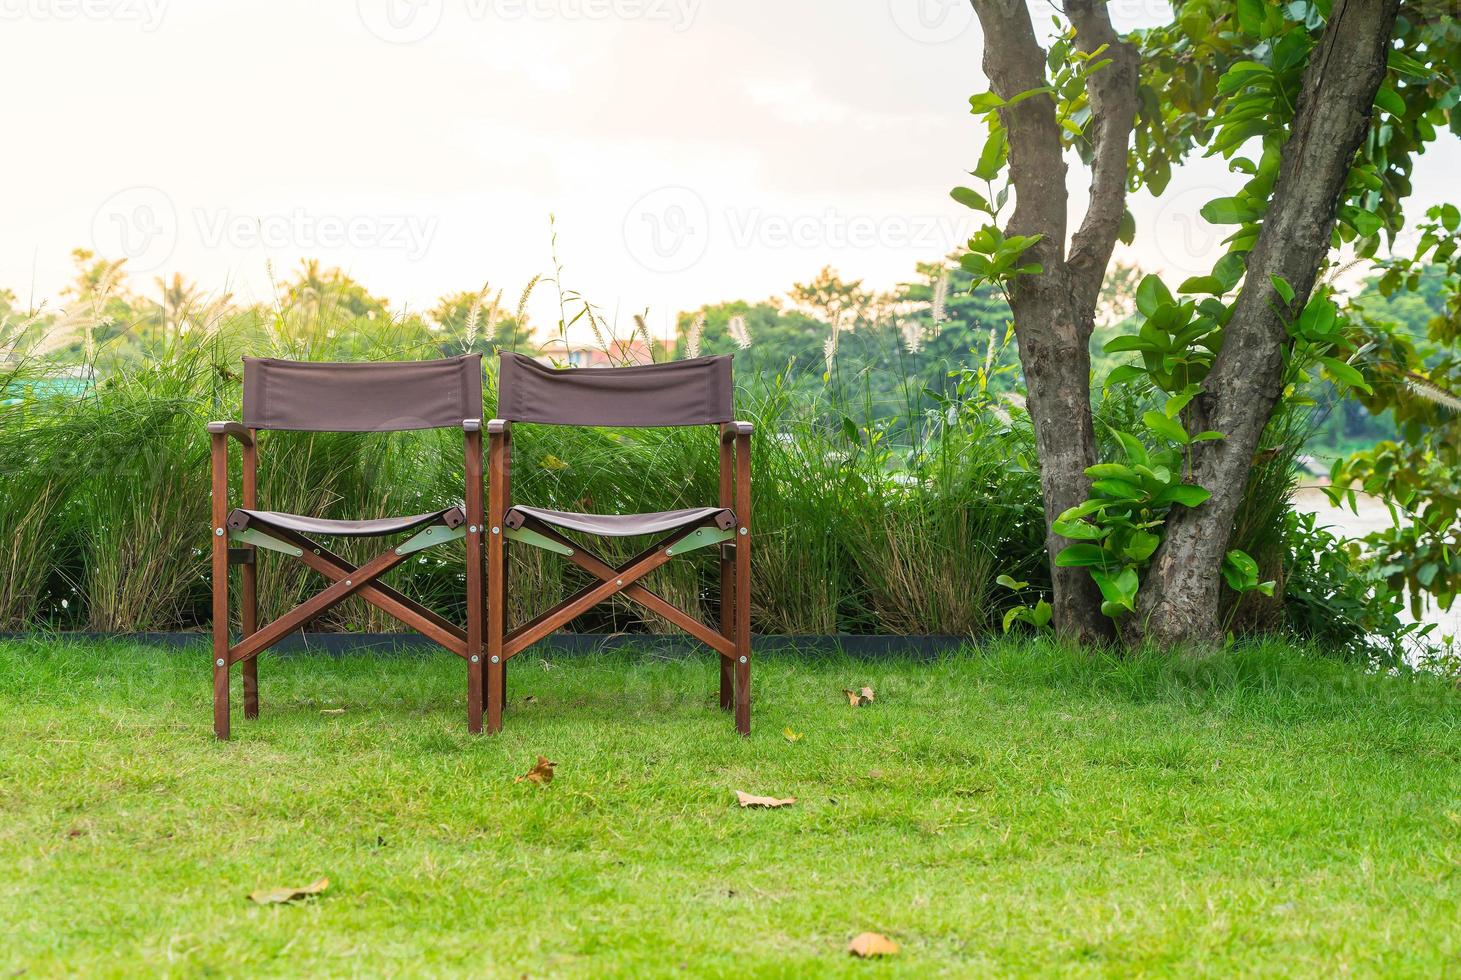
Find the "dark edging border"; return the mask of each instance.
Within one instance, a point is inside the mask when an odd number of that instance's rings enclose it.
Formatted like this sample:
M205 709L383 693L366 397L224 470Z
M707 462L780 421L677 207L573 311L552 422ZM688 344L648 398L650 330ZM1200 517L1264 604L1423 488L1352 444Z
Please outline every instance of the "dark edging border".
M869 659L896 656L930 659L974 645L967 637L936 635L885 635L837 634L833 635L756 635L752 648L757 653L789 653ZM335 656L440 652L440 647L418 634L340 633L293 633L270 649L282 654L319 653ZM708 648L691 638L672 634L559 634L543 640L531 649L565 655L581 655L626 650L677 656L708 654ZM128 633L77 632L0 633L0 640L29 640L59 642L111 642L160 647L175 650L201 646L210 642L209 634L197 632L150 632Z

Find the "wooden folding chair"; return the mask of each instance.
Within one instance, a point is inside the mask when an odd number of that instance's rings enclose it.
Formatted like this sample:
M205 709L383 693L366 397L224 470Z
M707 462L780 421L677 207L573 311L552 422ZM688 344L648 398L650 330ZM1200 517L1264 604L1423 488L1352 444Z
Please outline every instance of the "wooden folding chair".
M750 532L751 526L750 423L734 421L730 355L623 368L555 370L520 355L503 352L500 360L498 417L488 423L488 494L487 730L499 732L506 695L506 662L594 606L620 593L710 646L720 655L720 706L734 710L737 730L744 735L750 731ZM631 515L602 515L564 512L512 504L510 489L513 422L582 426L639 427L714 425L720 426L720 506ZM598 580L529 621L509 630L506 621L508 586L506 554L508 540L558 553ZM719 631L681 610L638 582L650 571L689 551L717 544L721 549L721 598ZM562 532L608 537L668 534L624 564L614 566Z
M246 718L258 717L257 655L351 595L356 595L468 661L468 728L481 732L483 703L482 634L485 592L481 537L483 497L481 421L482 375L480 354L449 359L423 362L330 363L244 358L243 422L210 422L212 477L212 524L214 730L219 740L230 737L229 668L241 664ZM402 517L355 521L322 519L257 509L257 434L261 429L330 432L385 432L450 427L464 432L465 478L464 507L448 506L433 512ZM419 551L456 539L466 539L467 625L464 629L378 580L381 576ZM257 612L257 560L259 548L295 557L332 584L268 625L259 626ZM357 567L315 541L312 535L363 538L407 534L411 536ZM242 565L242 636L236 645L229 642L229 565ZM242 445L242 508L229 509L227 441L231 437Z

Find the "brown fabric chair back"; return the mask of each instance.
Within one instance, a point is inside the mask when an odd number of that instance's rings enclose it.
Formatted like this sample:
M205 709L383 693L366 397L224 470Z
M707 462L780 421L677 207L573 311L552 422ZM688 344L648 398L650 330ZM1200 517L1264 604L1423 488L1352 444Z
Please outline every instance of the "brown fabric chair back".
M481 355L471 354L448 359L414 362L302 362L268 358L244 358L243 424L251 428L327 432L383 432L416 429L459 427L464 419L480 419L483 413Z
M510 421L564 425L627 427L681 426L722 423L733 420L732 355L725 355L647 365L612 368L555 369L519 354L500 352L497 417Z

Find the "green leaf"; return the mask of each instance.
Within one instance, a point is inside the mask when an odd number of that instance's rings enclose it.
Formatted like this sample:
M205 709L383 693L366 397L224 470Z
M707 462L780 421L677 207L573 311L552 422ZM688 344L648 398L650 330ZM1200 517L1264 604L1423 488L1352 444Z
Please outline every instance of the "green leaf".
M1261 217L1261 212L1255 212L1251 206L1234 197L1215 199L1204 204L1200 210L1201 216L1210 223L1219 225L1234 224L1244 224Z
M1118 225L1117 236L1118 240L1125 244L1130 245L1134 240L1136 229L1135 220L1130 210L1125 210Z
M1263 0L1238 0L1237 7L1237 13L1239 24L1244 32L1256 38L1263 36L1263 30L1265 15Z
M1016 592L1028 587L1029 583L1024 581L1019 581L1006 574L1002 574L996 577L996 583L1006 588Z
M1116 564L1111 555L1099 546L1087 543L1070 544L1056 555L1055 564L1059 567L1106 567Z
M1057 534L1073 540L1096 541L1101 540L1109 534L1109 530L1096 527L1082 520L1071 521L1058 519L1052 523L1052 530Z
M1032 622L1039 629L1044 629L1051 621L1053 614L1053 610L1050 604L1045 600L1041 599L1036 604L1034 608Z
M1281 296L1286 304L1291 304L1295 298L1295 293L1291 285L1282 277L1275 274L1270 276L1271 283L1276 292Z
M1174 298L1160 278L1154 274L1148 274L1142 280L1138 286L1136 294L1136 303L1139 310L1145 317L1150 317L1164 304L1169 305L1174 303Z
M991 207L983 195L970 188L960 186L954 188L951 192L951 197L960 204L977 211L993 214Z
M1300 335L1311 340L1325 340L1331 338L1335 331L1337 315L1336 307L1327 296L1320 294L1311 297L1299 317L1296 328Z
M1333 378L1342 384L1373 394L1372 387L1364 380L1362 373L1348 363L1333 357L1320 357L1321 362Z
M1102 387L1118 386L1145 379L1148 375L1144 368L1134 365L1122 365L1113 369L1108 375Z
M1191 484L1178 484L1169 487L1160 493L1153 499L1153 503L1158 505L1171 503L1191 507L1199 506L1211 498L1211 492L1202 487Z
M1121 444L1128 459L1133 465L1149 465L1150 457L1143 443L1134 434L1118 429L1114 434Z
M991 133L983 148L977 165L972 175L987 181L993 181L1007 161L1008 151L1007 136L1002 128Z
M1049 86L1042 86L1021 92L1010 99L1004 104L1007 106L1013 106L1032 97L1043 94L1051 94L1055 93L1055 89Z
M1377 91L1375 101L1377 106L1393 116L1403 117L1405 113L1405 104L1403 99L1396 90L1387 86Z
M1147 411L1142 416L1144 423L1156 434L1171 441L1184 445L1190 441L1187 432L1179 422L1158 411Z
M1155 534L1145 531L1137 531L1123 548L1122 553L1130 560L1140 562L1147 560L1161 543L1161 539Z
M1106 343L1102 349L1107 353L1117 353L1152 350L1154 349L1153 345L1148 341L1136 335L1119 335Z
M1132 467L1116 463L1101 463L1085 468L1085 474L1093 479L1113 478L1135 482L1139 479L1139 474Z
M969 100L972 114L982 114L1005 105L1003 99L992 91L986 91L971 96Z
M1190 277L1177 288L1179 293L1187 294L1200 293L1218 295L1224 294L1228 287L1219 279L1215 276Z
M1120 479L1108 478L1093 481L1092 489L1111 499L1126 501L1139 501L1145 498L1145 493L1138 484Z
M1231 290L1243 277L1246 272L1246 261L1242 253L1228 252L1214 265L1213 276L1224 284L1224 292Z
M1013 608L1007 610L1003 618L1003 632L1008 633L1015 621L1023 619L1027 621L1030 614L1028 608L1022 606Z

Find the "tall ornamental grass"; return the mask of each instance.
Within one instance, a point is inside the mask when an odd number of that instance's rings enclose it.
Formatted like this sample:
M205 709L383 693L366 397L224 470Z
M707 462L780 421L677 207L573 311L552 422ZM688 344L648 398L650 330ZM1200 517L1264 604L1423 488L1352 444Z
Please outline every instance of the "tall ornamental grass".
M326 360L424 359L461 352L462 342L335 309L303 305L225 315L204 329L178 333L144 357L108 361L106 345L88 347L64 369L83 383L58 394L50 384L63 368L59 360L18 354L0 364L0 575L0 627L129 631L203 628L209 616L209 475L206 421L239 417L242 353ZM993 581L1003 572L1039 580L1042 567L1040 503L1027 421L982 392L894 406L859 404L859 382L788 370L771 375L738 374L737 412L757 424L753 455L755 497L754 630L763 633L975 634L996 628L1010 598ZM712 429L605 430L520 425L515 440L514 499L557 509L633 512L715 503L717 495L717 443ZM427 511L462 497L462 434L441 431L377 435L265 433L260 438L260 503L265 508L331 518L360 518ZM587 583L580 570L534 548L510 548L517 622ZM464 589L460 546L429 550L390 574L387 581L459 617ZM716 550L704 549L653 573L651 587L713 621L720 595ZM318 588L315 577L295 561L260 551L260 615L272 618ZM666 627L625 601L587 613L574 627L586 631L658 631ZM397 625L357 598L330 611L314 628L368 631L395 629ZM610 562L627 558L645 544L632 538L596 544ZM380 542L338 542L347 557L366 558ZM495 401L495 364L488 358L488 413ZM238 452L231 446L234 502L240 486Z

